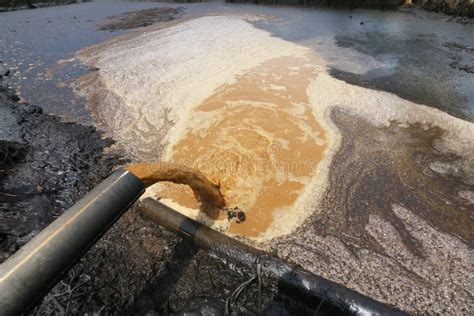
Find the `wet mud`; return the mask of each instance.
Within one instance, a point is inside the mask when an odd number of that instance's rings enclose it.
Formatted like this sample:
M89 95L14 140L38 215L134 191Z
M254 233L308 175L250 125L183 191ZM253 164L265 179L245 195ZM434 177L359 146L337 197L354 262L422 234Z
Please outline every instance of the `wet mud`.
M275 311L285 314L310 314L318 307L296 301L279 292L275 281L264 276L261 283L248 281L256 275L256 268L229 264L202 251L173 234L164 230L138 215L137 210L133 209L124 215L49 294L33 313L37 315L66 314L81 315L85 313L152 315L174 314L181 315L188 313L224 315L226 310L230 310L232 314L245 313L256 313L259 309L270 315ZM323 304L322 311L331 311L333 307ZM260 290L261 305L256 301ZM238 288L243 288L239 295L234 294Z
M305 314L314 313L318 308L318 302L311 304L297 300L280 292L277 281L265 275L258 276L258 264L250 267L235 265L232 271L221 261L207 256L204 251L195 248L183 240L177 244L172 258L148 287L141 293L134 305L127 309L128 313L143 314L147 313L162 314L176 313L177 315L192 314L227 315L250 314L273 315ZM319 308L320 315L329 315L335 312L344 315L350 314L342 309L323 303Z
M439 163L456 166L461 158L453 154L443 153L436 149L435 143L444 132L440 127L424 128L420 125L401 126L394 122L388 129L378 129L362 122L355 123L348 114L336 111L332 116L344 135L340 149L333 162L333 167L330 173L330 189L323 199L323 208L328 210L316 224L322 234L343 237L346 244L350 247L363 247L380 251L378 242L360 228L367 226L371 215L376 215L391 224L401 236L405 247L417 255L423 257L423 250L419 241L411 235L403 222L392 209L394 204L400 204L409 209L435 229L458 238L470 247L474 247L474 224L473 219L474 211L467 200L460 198L457 192L474 189L472 181L473 173L467 174L443 175L436 172L431 168Z
M332 163L329 177L330 185L321 202L321 212L313 215L295 234L269 246L281 256L301 263L318 262L322 264L312 265L312 271L365 293L370 293L374 298L397 305L408 312L426 312L465 313L470 309L473 289L464 273L473 273L468 263L471 259L470 250L473 246L474 210L470 201L458 194L465 190L473 193L474 187L473 179L474 165L469 172L449 173L439 173L434 166L441 164L448 166L444 170L457 170L457 165L469 163L452 154L438 150L436 142L444 132L440 127L425 128L419 125L405 125L394 122L388 128L377 128L361 119L336 109L331 116L343 135L341 146ZM443 304L448 299L453 300L453 304ZM466 271L459 274L452 271Z

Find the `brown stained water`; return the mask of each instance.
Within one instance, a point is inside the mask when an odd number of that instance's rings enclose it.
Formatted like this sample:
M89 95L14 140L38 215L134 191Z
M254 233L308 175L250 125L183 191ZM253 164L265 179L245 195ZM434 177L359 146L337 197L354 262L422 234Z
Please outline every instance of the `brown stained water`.
M257 236L269 228L275 216L282 212L289 212L305 186L313 176L326 148L325 133L312 112L306 91L311 79L317 76L318 70L309 57L283 57L269 60L237 77L234 83L222 85L216 92L193 110L188 129L182 137L173 147L171 158L173 162L197 168L219 186L229 207L237 206L247 212L245 223L231 223L229 232L250 237ZM197 202L190 190L175 184L165 184L159 195L188 208L198 208Z

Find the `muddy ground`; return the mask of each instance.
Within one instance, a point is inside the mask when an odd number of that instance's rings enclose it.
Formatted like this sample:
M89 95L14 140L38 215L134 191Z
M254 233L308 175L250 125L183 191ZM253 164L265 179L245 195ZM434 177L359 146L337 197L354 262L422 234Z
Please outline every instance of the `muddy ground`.
M279 291L276 281L264 275L262 282L252 281L239 296L233 292L256 274L256 267L245 267L216 258L142 218L134 207L121 219L108 232L67 275L63 278L30 314L35 315L64 315L92 313L105 314L147 314L156 315L187 312L193 314L206 313L217 314L253 314L261 312L268 315L281 314L308 314L317 310L322 314L342 311L325 304L310 305L296 300ZM115 167L126 162L118 154L106 153L112 141L103 137L102 133L92 127L63 122L57 117L44 114L40 107L16 102L20 99L3 85L0 90L1 133L0 150L0 263L7 259L92 188L111 173ZM259 287L262 291L260 306L258 297Z

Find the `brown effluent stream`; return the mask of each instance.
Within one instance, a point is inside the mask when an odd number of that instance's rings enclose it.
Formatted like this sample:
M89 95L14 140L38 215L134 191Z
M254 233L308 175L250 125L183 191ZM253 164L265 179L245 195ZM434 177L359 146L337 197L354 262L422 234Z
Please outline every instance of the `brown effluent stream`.
M216 92L191 112L186 133L174 144L171 159L174 163L192 167L199 170L219 187L229 207L237 206L246 212L246 220L242 223L232 223L228 232L251 237L256 237L267 230L278 212L289 212L305 186L314 177L316 169L326 147L325 134L313 114L306 91L311 79L317 76L318 71L309 57L284 57L270 60L237 77L234 83L221 86ZM159 195L165 199L170 199L182 206L197 209L199 205L192 191L185 186L167 183L162 185Z
M152 163L140 163L127 166L125 169L129 171L136 176L148 187L158 182L166 181L178 184L184 184L189 186L194 193L195 199L201 203L201 210L207 212L209 216L214 217L214 218L219 216L222 209L225 205L225 201L217 186L213 184L200 172L184 166L171 163L161 162L156 162Z

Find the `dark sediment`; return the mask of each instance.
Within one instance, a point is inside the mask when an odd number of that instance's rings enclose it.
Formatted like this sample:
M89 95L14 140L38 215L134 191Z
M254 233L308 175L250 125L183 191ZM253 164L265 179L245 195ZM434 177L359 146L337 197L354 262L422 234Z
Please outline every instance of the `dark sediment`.
M404 0L319 0L226 0L227 3L248 3L274 5L300 5L318 7L325 7L343 9L369 8L372 9L391 10L399 8L403 6L405 2ZM468 0L412 0L413 4L403 8L405 10L410 9L414 5L427 11L432 11L442 13L456 17L473 18L474 16L474 4Z
M441 153L435 146L435 142L443 135L443 130L437 126L426 130L420 124L407 127L398 127L396 121L389 130L375 128L361 122L355 127L349 117L342 112L337 112L334 116L343 134L352 137L344 137L341 151L333 161L334 168L330 178L331 188L324 198L324 204L332 211L325 214L314 223L321 234L328 234L341 237L347 246L356 249L361 247L383 251L377 242L362 228L367 226L370 214L375 214L390 223L401 236L404 245L416 255L423 256L423 249L420 242L407 230L404 223L392 210L392 205L400 204L408 208L425 221L438 230L455 236L471 247L474 247L474 234L473 209L466 201L458 196L458 191L474 189L474 183L470 183L471 174L463 174L444 176L433 171L430 166L439 162L455 165L462 159L453 154ZM347 181L347 174L353 181Z

